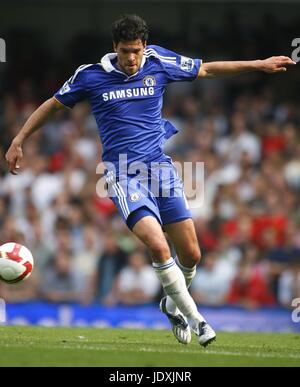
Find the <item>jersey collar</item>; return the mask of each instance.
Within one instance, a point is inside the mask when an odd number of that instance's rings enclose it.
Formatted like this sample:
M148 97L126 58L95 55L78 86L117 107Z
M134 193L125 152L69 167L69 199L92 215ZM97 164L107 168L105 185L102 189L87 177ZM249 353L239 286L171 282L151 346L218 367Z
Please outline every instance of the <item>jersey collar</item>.
M102 57L102 58L100 62L104 70L109 73L113 71L119 73L126 75L125 73L115 68L115 66L111 63L117 56L117 54L115 53L109 53ZM131 77L132 77L139 73L139 72L142 68L144 65L146 61L146 57L144 54L143 56L140 68L136 73L130 76Z

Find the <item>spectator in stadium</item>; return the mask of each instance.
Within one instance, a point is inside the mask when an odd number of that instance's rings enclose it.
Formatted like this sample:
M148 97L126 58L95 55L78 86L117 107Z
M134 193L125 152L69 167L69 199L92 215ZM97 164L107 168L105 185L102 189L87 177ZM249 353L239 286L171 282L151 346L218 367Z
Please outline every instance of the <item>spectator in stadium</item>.
M282 273L279 278L278 293L278 299L280 304L288 308L291 308L293 299L299 298L300 294L300 254L295 260L291 261L287 267Z
M160 283L151 266L147 261L143 250L131 253L128 259L128 264L120 272L117 278L114 290L115 301L127 305L144 304L153 302L160 291L161 288Z
M41 281L39 290L42 299L52 302L77 302L81 300L81 295L78 291L76 284L76 279L74 274L72 270L72 266L71 255L69 251L62 250L58 250L48 270L43 277L43 281Z
M109 305L115 303L114 297L112 292L114 283L116 277L120 271L125 265L127 261L127 254L119 246L115 235L111 230L105 234L105 244L103 252L99 258L98 263L93 275L92 282L94 301Z
M78 292L81 296L81 303L88 304L92 302L94 298L94 292L93 279L97 269L99 258L99 254L103 249L103 242L100 231L91 224L83 224L83 245L81 249L76 249L72 258L72 269L76 282L76 287Z
M226 296L229 288L232 277L230 271L228 276L228 270L224 270L224 265L221 264L216 253L207 253L203 259L203 265L197 269L196 275L191 286L191 293L196 303L206 305L216 306L224 304L226 300Z
M246 258L247 259L242 259L239 265L237 273L230 286L227 298L227 300L230 304L234 304L251 309L258 308L264 306L269 306L274 305L275 299L270 290L267 282L259 267L250 260Z

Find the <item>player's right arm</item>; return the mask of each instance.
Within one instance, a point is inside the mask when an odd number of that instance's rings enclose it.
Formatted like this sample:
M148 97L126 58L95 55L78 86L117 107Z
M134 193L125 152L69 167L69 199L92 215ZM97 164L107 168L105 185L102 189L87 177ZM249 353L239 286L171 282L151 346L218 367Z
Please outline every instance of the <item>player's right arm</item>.
M52 97L46 101L36 110L32 114L28 119L20 131L17 135L13 140L5 156L9 169L12 174L17 174L18 170L20 167L20 162L23 156L22 147L25 140L30 136L46 122L53 114L62 109L67 108L63 104L59 102L56 98Z

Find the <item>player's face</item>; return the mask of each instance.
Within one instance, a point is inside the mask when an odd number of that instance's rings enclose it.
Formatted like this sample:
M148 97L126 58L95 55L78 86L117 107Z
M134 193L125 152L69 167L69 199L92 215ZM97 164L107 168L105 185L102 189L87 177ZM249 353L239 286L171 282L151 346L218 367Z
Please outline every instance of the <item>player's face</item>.
M144 45L141 39L130 41L122 41L115 45L114 43L114 49L117 54L118 60L117 64L121 69L123 71L128 75L132 75L136 73L140 68L146 43Z

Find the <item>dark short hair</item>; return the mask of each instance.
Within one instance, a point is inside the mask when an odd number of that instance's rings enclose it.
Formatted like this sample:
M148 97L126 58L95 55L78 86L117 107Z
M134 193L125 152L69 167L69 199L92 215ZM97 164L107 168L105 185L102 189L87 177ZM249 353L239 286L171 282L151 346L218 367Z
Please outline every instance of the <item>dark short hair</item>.
M144 43L147 41L149 32L148 27L146 23L140 16L136 15L123 15L120 19L115 21L112 26L112 34L113 42L117 45L121 41L130 41L134 40L141 39L142 43Z

